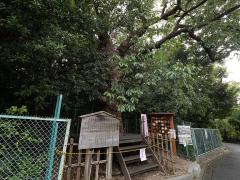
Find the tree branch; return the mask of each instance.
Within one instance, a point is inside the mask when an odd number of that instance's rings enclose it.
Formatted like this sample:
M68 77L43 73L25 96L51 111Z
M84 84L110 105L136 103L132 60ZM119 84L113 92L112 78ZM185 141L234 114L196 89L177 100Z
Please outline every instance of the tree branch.
M200 29L205 26L206 26L212 22L219 20L223 17L240 8L240 5L237 5L229 9L213 18L208 22L207 23L203 23L195 27L188 25L181 24L181 20L190 13L201 6L207 2L207 0L202 0L201 2L187 10L184 11L176 22L175 26L171 32L167 35L157 42L152 46L148 48L149 50L156 49L160 48L162 44L169 40L174 38L179 35L183 33L188 33L189 36L193 39L200 43L206 52L208 54L209 58L213 60L213 53L209 52L211 51L198 36L195 35L193 29L198 30L196 29ZM151 25L162 20L166 20L171 16L175 14L179 11L182 10L181 7L181 0L178 0L176 6L170 10L165 12L165 8L164 7L160 17L156 19L157 20L152 23L146 23L143 27L138 29L138 30L131 32L129 34L126 38L119 46L116 51L118 51L120 56L124 56L128 50L128 49L135 43L131 40L136 37L140 37L144 35L148 29L150 25Z
M131 42L132 38L136 37L140 37L144 35L146 32L149 26L152 25L152 23L149 24L135 31L129 33L129 34L125 40L121 43L117 49L117 52L118 50L120 56L124 56L126 52L134 43L135 42ZM208 0L203 0L198 4L189 9L190 10L184 11L184 12L177 21L174 30L165 38L167 39L163 38L160 42L159 40L159 44L161 44L161 41L164 41L173 36L175 37L175 33L177 33L177 34L182 31L184 31L184 26L182 30L177 31L179 27L179 25L182 19L192 11L196 9L205 3ZM182 10L181 5L181 0L177 0L177 3L175 7L170 10L165 12L166 6L166 4L164 5L161 16L156 21L155 20L153 24L155 23L160 21L161 20L166 20L171 16L175 14L179 11Z
M191 12L201 6L208 1L206 0L204 0L202 1L196 5L189 9L185 11L184 10L184 14L187 14Z
M180 29L174 28L172 32L171 32L160 40L155 43L156 44L148 48L150 51L154 49L159 49L162 45L162 44L171 39L172 39L181 34L184 33L188 32L188 28L182 28Z
M176 24L178 27L182 19L188 15L190 15L188 14L201 6L208 1L206 0L204 0L202 1L196 5L189 9L185 11L183 11L183 13L179 18L176 23Z
M188 33L189 37L193 39L198 42L207 54L210 60L212 60L213 63L214 61L214 54L211 48L208 47L200 37L194 34L194 31L190 30L186 33Z
M203 23L197 26L196 29L200 29L215 21L221 20L221 18L222 18L226 15L227 15L240 8L240 4L238 5L237 5L229 9L213 18L208 22Z
M166 20L171 16L175 14L180 8L179 4L180 6L179 2L174 8L162 14L161 15L159 19L158 20L158 21L162 20Z
M162 20L167 20L167 18L168 18L176 13L181 7L181 0L177 0L177 5L173 8L172 9L161 14L161 16L154 21L150 23L145 23L143 27L142 27L137 30L130 32L124 41L117 47L117 51L118 51L120 56L124 56L129 49L134 43L132 40L134 37L141 37L145 34L149 27L151 25Z
M163 6L162 13L161 11L161 16L164 14L167 7L167 2L165 2Z
M143 27L135 31L129 33L127 37L117 48L118 53L122 58L125 55L128 50L134 43L132 40L134 37L140 37L144 35L148 28L148 26L144 26L146 27Z

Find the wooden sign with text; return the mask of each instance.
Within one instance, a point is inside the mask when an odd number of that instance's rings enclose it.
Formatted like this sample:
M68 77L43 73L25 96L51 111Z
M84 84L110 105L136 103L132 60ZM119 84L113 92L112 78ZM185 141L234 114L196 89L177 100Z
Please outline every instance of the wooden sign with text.
M119 146L119 120L112 115L103 111L99 111L101 112L98 112L81 116L81 126L79 142L79 149L90 149L95 148L110 147Z

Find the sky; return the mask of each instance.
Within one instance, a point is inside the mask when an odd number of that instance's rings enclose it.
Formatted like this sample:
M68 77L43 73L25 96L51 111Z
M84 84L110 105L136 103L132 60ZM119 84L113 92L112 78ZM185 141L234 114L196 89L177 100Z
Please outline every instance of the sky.
M232 52L228 58L226 58L225 63L225 65L227 69L228 77L224 79L227 82L233 81L238 82L240 82L240 52L234 51L236 52Z

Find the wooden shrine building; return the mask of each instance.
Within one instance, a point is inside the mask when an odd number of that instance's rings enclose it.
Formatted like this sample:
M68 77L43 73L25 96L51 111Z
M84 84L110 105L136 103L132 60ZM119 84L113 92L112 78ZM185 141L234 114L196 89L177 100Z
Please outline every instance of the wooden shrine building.
M173 120L174 113L154 113L148 114L148 121L147 125L149 130L149 134L147 137L140 133L120 132L120 120L114 116L104 111L101 111L85 115L79 117L80 125L80 131L78 143L71 138L68 149L68 153L77 152L75 156L73 154L66 158L67 160L65 167L65 173L66 175L64 179L70 180L74 176L78 179L88 180L93 179L98 180L103 171L106 179L111 179L112 175L112 158L116 159L120 167L122 173L127 180L131 180L133 176L149 171L155 170L159 170L165 173L174 172L173 161L173 156L176 152L176 146L174 138L169 135L170 130L174 129ZM139 126L141 126L141 120L139 119Z

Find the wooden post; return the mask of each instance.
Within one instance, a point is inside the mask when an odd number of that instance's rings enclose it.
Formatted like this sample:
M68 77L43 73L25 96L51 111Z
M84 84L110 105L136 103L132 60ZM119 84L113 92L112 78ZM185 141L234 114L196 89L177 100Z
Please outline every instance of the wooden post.
M90 170L91 156L91 151L92 150L88 149L86 151L85 161L84 176L84 180L90 180L90 173L89 175Z
M81 152L83 151L79 150L78 159L78 163L77 172L76 179L79 180L81 179L81 166L82 156Z
M165 138L166 154L166 165L167 169L169 169L168 166L169 157L168 154L169 153L168 146L168 137L167 139L168 135L166 133L164 138Z
M97 161L95 175L95 180L98 180L99 176L99 168L100 154L100 149L98 149L97 152Z
M153 132L152 137L152 141L153 143L152 144L154 152L155 153L156 153L155 140L155 134Z
M70 140L70 144L69 151L70 153L68 155L68 160L67 175L67 180L71 180L71 172L72 166L71 168L72 160L72 156L73 148L74 140L72 137Z
M164 166L164 142L163 135L161 135L161 145L162 159L162 163Z
M171 142L172 143L173 155L177 155L176 144L176 142L174 138ZM173 129L174 129L174 127L173 116L175 115L171 114L170 117L170 128Z
M90 164L89 171L88 175L89 173L89 178L91 179L92 163L93 162L92 159L92 155L94 154L94 150L93 148L90 152L90 161L89 165Z
M108 149L107 147L107 157L106 172L106 180L111 180L112 178L112 157L113 147L109 147Z
M158 156L158 160L160 161L160 145L159 138L159 134L157 134L157 150L158 154L157 152Z

